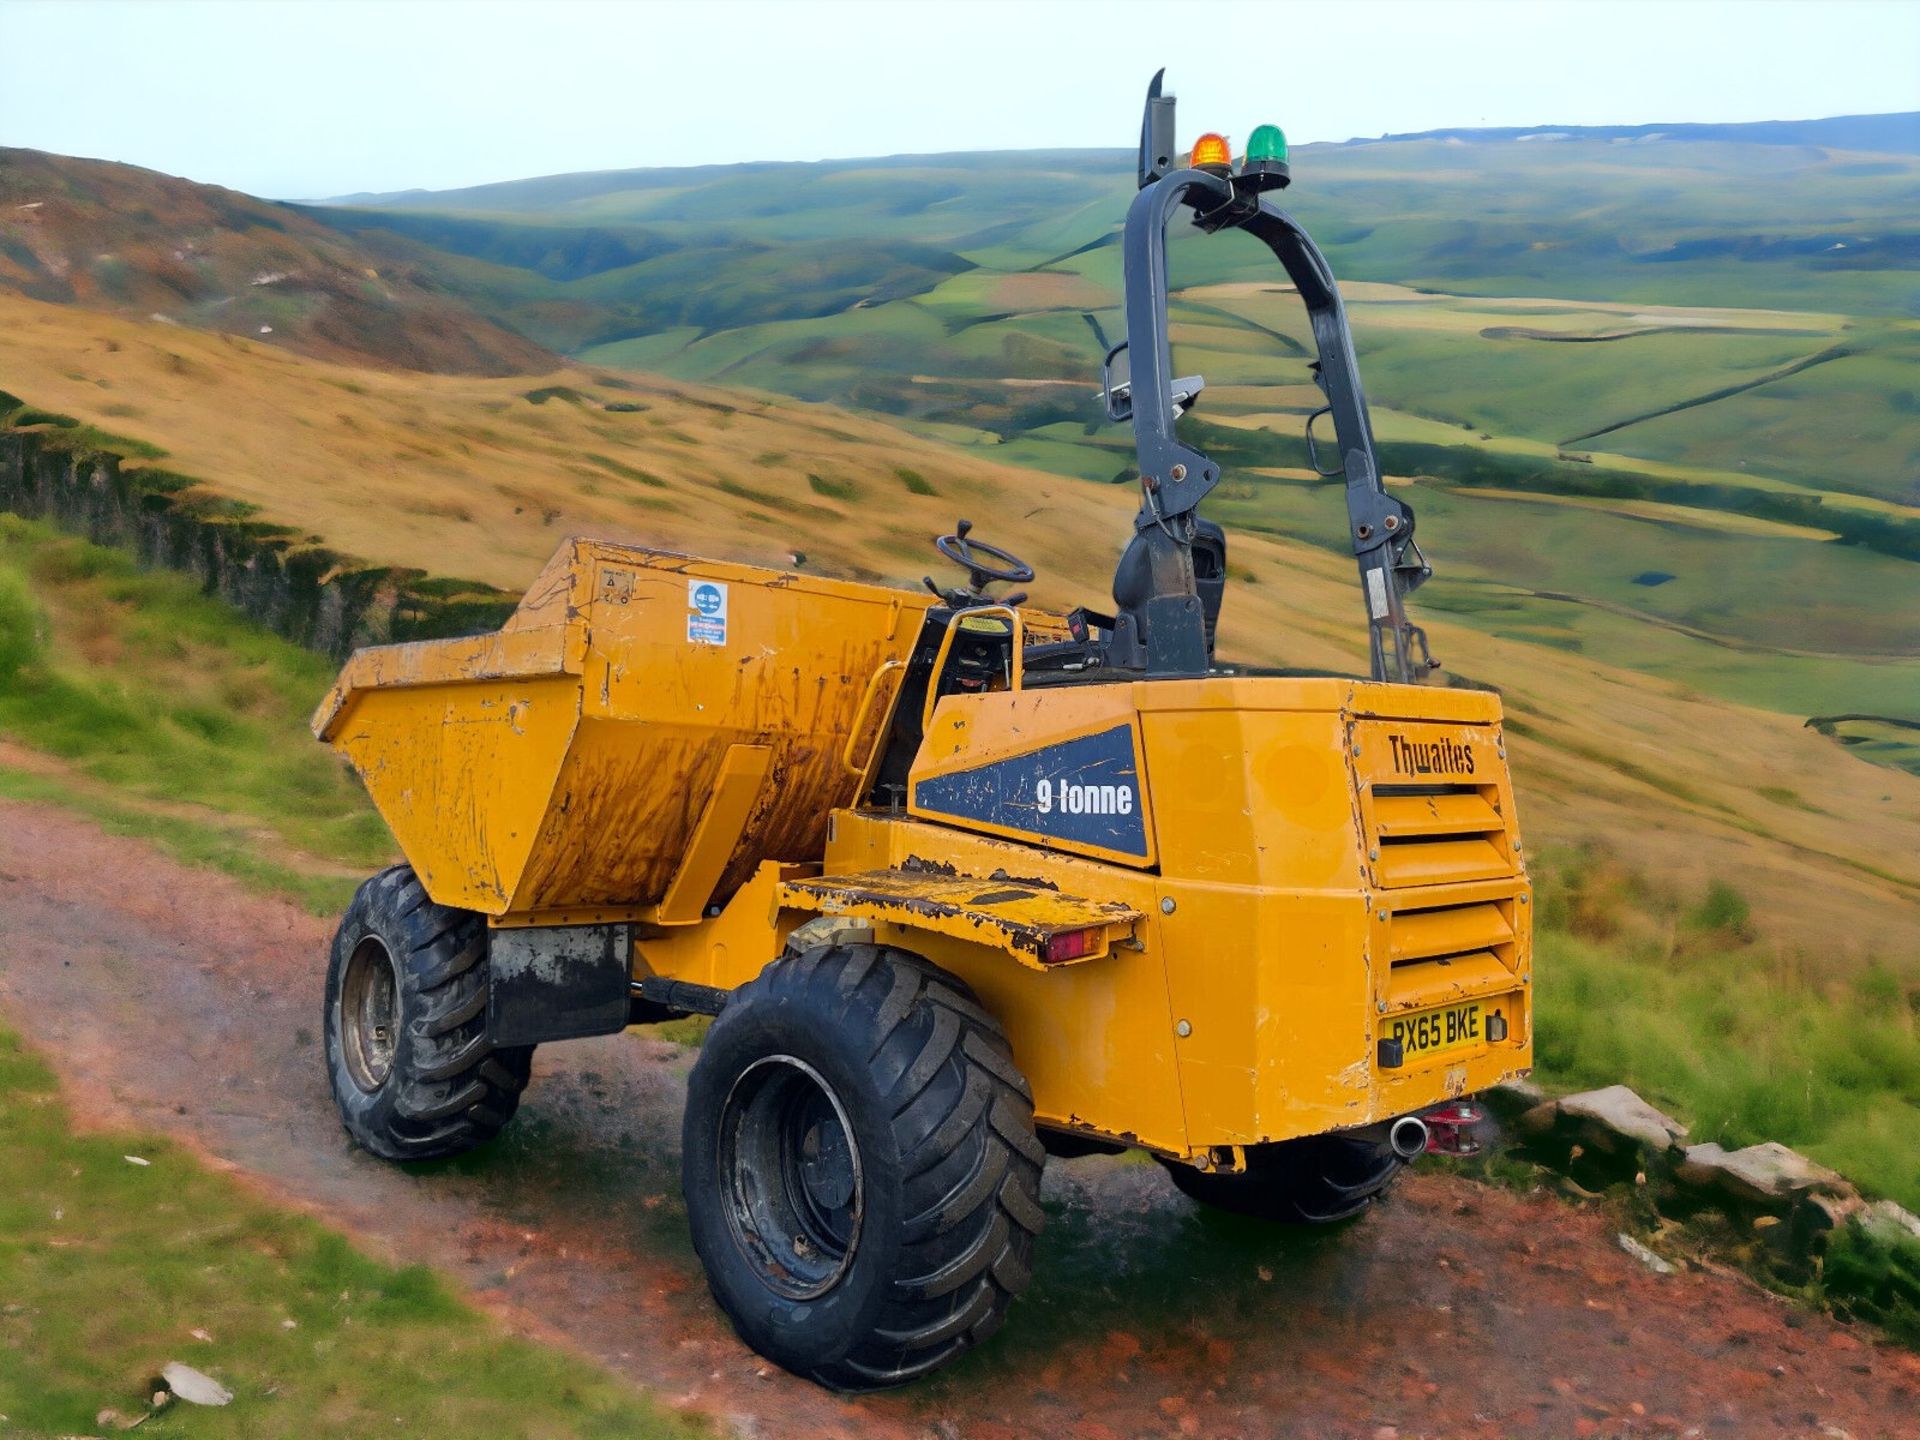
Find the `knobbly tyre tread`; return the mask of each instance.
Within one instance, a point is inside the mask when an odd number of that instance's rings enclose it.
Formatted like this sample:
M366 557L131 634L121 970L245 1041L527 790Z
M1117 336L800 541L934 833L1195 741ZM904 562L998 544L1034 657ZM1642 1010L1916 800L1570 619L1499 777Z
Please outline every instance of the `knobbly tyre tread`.
M487 1033L487 928L481 915L434 904L410 867L397 864L361 885L336 931L329 965L324 1016L328 1073L345 1128L357 1145L382 1159L399 1161L442 1158L463 1153L493 1138L511 1120L529 1078L533 1046L496 1047ZM354 1083L340 1058L336 1016L337 1000L347 962L362 938L378 934L394 958L399 979L401 1034L396 1038L393 1072L371 1096Z
M777 960L737 993L708 1035L690 1090L685 1186L695 1241L716 1299L747 1343L789 1368L839 1390L868 1390L909 1382L943 1365L992 1334L1030 1278L1032 1246L1045 1218L1037 1196L1045 1152L1034 1132L1032 1096L1001 1027L959 980L910 952L873 944L824 946ZM891 1270L853 1321L828 1339L814 1333L807 1354L783 1347L754 1309L755 1296L734 1294L724 1229L701 1223L719 1201L692 1159L714 1153L696 1143L696 1127L717 1125L719 1113L695 1114L710 1093L724 1097L736 1062L751 1063L745 1047L727 1061L728 1074L701 1075L712 1057L728 1054L730 1037L748 1034L760 1016L795 1012L856 1053L892 1145L889 1155L869 1157L869 1182L883 1168L900 1184L899 1220L890 1236L862 1236L856 1261L891 1259Z
M1339 1223L1359 1215L1388 1190L1405 1165L1387 1144L1356 1136L1326 1135L1256 1147L1248 1155L1248 1170L1240 1174L1203 1172L1178 1162L1163 1162L1178 1190L1204 1206L1281 1223L1319 1225Z

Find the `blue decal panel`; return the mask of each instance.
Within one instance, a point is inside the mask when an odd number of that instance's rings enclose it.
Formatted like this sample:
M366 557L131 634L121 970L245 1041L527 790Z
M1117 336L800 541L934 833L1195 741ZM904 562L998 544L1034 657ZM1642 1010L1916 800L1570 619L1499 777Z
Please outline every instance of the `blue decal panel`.
M1149 854L1140 778L1137 772L1131 725L1123 725L959 772L922 779L914 785L913 808L921 812L949 816L1144 858Z

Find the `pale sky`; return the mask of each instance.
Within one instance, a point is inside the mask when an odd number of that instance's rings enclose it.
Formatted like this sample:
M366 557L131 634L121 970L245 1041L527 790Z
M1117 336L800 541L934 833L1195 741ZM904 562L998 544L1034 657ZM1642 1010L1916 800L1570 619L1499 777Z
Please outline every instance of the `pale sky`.
M1920 0L1574 0L1570 3L1404 0L1163 0L820 0L625 0L408 0L0 0L0 143L130 162L271 197L322 197L362 190L438 188L569 171L767 159L800 160L953 150L1132 145L1145 81L1163 63L1180 101L1181 143L1205 127L1241 138L1260 121L1279 122L1296 143L1449 126L1737 121L1920 109Z

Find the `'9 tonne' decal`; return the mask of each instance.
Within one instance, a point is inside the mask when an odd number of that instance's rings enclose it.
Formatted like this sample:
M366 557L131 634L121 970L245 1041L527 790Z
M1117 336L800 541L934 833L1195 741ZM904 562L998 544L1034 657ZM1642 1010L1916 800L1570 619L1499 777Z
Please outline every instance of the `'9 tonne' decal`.
M1149 852L1130 725L1124 725L952 774L925 778L914 785L914 809L1145 858Z

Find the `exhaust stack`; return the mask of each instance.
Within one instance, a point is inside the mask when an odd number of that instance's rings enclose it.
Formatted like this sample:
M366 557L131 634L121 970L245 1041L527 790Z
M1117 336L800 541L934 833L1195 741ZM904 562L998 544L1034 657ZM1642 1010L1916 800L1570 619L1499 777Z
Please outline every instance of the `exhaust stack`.
M1396 1155L1403 1161L1411 1161L1427 1152L1429 1135L1427 1124L1419 1116L1405 1116L1393 1122L1388 1133L1389 1142Z

